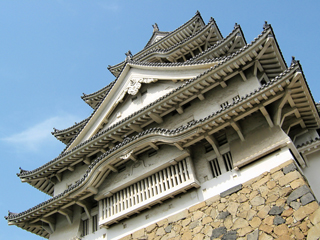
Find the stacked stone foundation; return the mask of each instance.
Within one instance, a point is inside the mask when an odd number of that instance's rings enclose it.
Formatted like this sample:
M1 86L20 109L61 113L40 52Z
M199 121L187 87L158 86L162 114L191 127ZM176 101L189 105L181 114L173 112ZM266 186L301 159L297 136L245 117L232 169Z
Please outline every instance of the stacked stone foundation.
M146 239L165 240L169 239L202 240L223 239L264 240L279 239L283 240L292 239L320 239L320 209L317 201L304 178L298 170L293 161L289 161L247 182L232 188L222 193L174 215L152 224L120 239L124 240L139 239Z

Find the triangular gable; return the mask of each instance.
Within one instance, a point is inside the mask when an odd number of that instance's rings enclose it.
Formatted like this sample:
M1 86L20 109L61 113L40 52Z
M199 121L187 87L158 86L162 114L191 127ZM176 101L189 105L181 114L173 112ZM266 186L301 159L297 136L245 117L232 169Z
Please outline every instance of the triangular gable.
M71 149L80 143L88 140L104 128L109 127L118 121L110 121L110 117L114 116L115 110L124 100L125 96L129 95L134 96L138 93L143 84L151 84L160 81L180 81L187 80L195 77L200 74L205 70L217 64L216 62L207 62L209 63L197 64L189 64L185 65L177 64L157 64L157 68L150 64L142 65L130 63L127 63L111 90L92 115L90 119L76 138L69 146L67 150ZM169 92L170 91L162 91L162 93L157 95L157 99ZM146 105L144 104L134 109L134 113ZM124 119L127 115L118 117L120 119ZM152 95L152 101L156 100ZM127 114L132 113L131 109ZM175 86L178 87L179 83Z

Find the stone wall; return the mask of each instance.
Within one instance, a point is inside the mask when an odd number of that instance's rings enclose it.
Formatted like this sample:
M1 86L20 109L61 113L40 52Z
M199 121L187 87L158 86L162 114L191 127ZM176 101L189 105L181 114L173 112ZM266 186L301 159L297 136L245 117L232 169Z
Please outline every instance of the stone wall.
M154 239L158 240L175 239L191 239L195 240L206 239L246 239L250 240L289 239L318 239L320 236L320 209L318 203L303 177L296 167L293 161L289 161L243 184L234 187L224 192L205 201L199 203L175 215L171 216L122 238L122 240L141 239Z

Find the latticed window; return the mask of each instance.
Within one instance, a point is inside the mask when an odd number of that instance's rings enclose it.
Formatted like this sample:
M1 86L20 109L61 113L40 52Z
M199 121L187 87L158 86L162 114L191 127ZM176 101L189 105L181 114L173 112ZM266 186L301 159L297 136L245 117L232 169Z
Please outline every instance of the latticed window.
M191 166L191 161L186 158L145 178L140 180L135 183L116 192L111 196L104 199L100 200L99 204L99 224L110 224L138 211L134 209L146 209L149 205L153 205L156 203L160 203L164 199L168 199L174 195L185 191L190 188L199 186L197 182L194 178L193 168Z
M232 157L230 152L226 152L228 153L222 154L222 158L216 158L210 161L209 162L211 170L213 177L217 177L222 174L222 169L223 165L225 167L225 171L231 171L233 168L233 164Z

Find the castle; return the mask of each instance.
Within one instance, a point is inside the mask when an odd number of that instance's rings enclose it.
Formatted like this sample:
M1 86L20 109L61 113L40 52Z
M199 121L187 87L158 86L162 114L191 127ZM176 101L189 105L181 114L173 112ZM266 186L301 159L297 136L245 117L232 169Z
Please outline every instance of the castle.
M314 103L299 61L293 58L289 66L285 62L271 25L265 22L262 31L251 43L247 43L240 26L236 24L228 36L223 37L213 18L206 24L198 11L191 19L172 32L161 32L157 24L153 24L153 33L143 50L133 55L129 50L124 61L108 68L115 78L109 85L94 93L81 97L94 110L88 118L64 130L56 130L51 134L67 145L59 156L34 170L28 171L21 169L18 175L22 181L53 197L21 213L10 213L5 217L10 225L15 225L30 232L51 240L60 239L222 239L317 239L320 234L320 213L318 201L320 194L317 172L320 166L319 137L320 129L319 104Z

